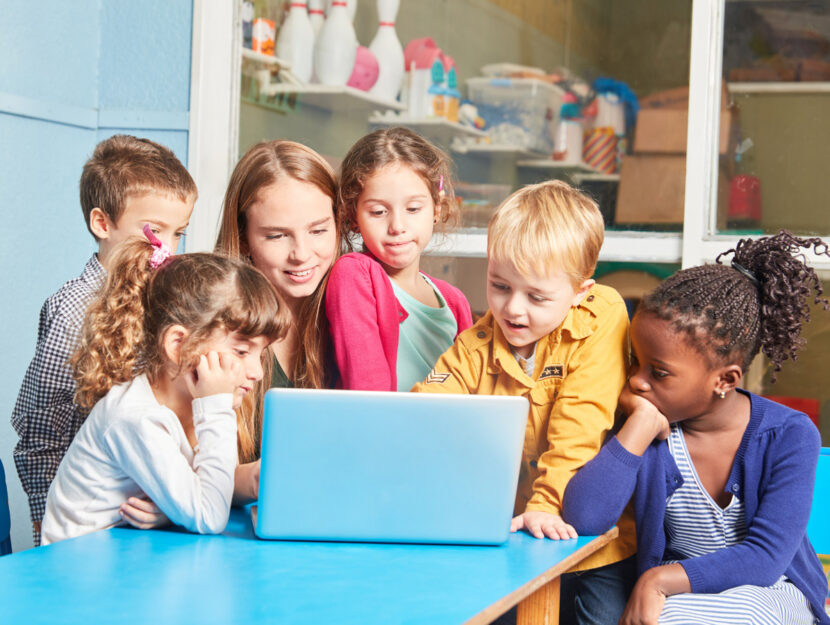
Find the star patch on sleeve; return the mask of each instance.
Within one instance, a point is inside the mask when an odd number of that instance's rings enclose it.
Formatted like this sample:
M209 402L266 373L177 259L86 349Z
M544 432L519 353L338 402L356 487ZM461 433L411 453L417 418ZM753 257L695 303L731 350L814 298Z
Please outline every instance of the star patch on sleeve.
M550 378L564 378L564 366L560 364L556 364L554 365L549 365L545 367L539 377L539 380Z
M431 383L443 384L450 377L450 373L440 373L433 369L432 369L426 378L425 381L426 384L433 384Z

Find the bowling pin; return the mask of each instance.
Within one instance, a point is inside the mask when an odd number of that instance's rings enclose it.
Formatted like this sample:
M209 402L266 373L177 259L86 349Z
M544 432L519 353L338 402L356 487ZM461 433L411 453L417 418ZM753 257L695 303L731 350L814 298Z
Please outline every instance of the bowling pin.
M308 8L309 18L311 22L315 38L315 40L323 25L325 18L324 10L325 0L308 0Z
M358 44L346 2L342 0L334 0L329 13L316 39L314 46L314 71L321 84L340 86L346 85L354 68Z
M357 0L344 0L346 1L350 19L353 24L355 17L357 5ZM326 0L326 16L330 15L332 7L333 0Z
M278 57L290 62L292 74L302 82L307 83L311 80L313 65L313 55L314 35L312 25L308 15L306 2L294 1L290 3L289 12L279 31L276 53Z
M377 0L377 8L379 19L379 25L378 30L369 47L379 62L379 76L370 93L389 100L396 100L401 87L405 69L404 64L404 52L395 30L395 21L399 7L399 0Z

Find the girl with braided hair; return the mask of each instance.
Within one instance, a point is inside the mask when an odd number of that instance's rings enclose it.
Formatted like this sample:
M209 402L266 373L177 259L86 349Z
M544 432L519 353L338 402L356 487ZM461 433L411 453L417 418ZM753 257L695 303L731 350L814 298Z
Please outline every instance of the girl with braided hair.
M802 239L783 231L773 237L740 240L736 248L718 256L717 263L679 271L644 298L631 323L632 363L627 384L620 397L620 406L628 416L622 428L570 482L563 501L563 517L581 534L598 534L612 527L630 499L635 507L639 577L620 622L624 624L830 623L823 606L828 586L818 559L806 535L821 436L806 415L740 389L745 370L760 349L770 358L775 374L785 360L797 358L802 324L809 319L808 297L828 308L817 274L803 262L802 249L830 256L827 245L818 238Z

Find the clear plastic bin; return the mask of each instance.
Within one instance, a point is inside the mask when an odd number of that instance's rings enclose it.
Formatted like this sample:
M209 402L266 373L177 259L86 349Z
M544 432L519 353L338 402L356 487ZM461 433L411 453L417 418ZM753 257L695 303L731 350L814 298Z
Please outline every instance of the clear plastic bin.
M461 213L461 228L486 228L493 213L501 203L510 193L512 188L508 185L492 184L471 184L460 182L454 186L455 195L460 203Z
M556 85L533 78L494 78L479 77L466 80L468 98L478 109L478 114L488 123L485 129L493 145L505 145L547 154L552 153L555 129L564 91Z

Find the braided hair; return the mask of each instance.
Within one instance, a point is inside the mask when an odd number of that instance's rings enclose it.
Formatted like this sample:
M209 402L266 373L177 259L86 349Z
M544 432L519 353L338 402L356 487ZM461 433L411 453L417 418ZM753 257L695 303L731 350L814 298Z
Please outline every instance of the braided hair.
M642 300L637 312L649 314L670 322L674 330L686 335L713 366L718 363L735 362L745 370L761 349L773 365L772 382L786 359L796 360L798 351L805 341L800 335L803 324L810 319L808 297L814 293L813 301L830 311L827 299L821 297L823 290L815 270L806 265L801 249L813 249L815 253L830 256L828 245L818 238L799 238L782 229L777 235L755 239L741 239L735 248L718 255L715 264L703 265L679 271L662 283ZM721 259L732 254L731 265L721 264Z

